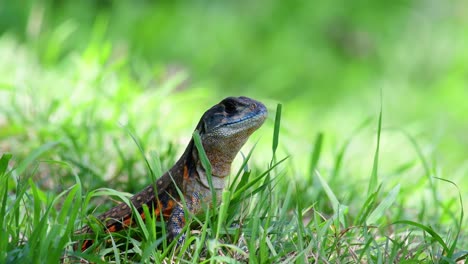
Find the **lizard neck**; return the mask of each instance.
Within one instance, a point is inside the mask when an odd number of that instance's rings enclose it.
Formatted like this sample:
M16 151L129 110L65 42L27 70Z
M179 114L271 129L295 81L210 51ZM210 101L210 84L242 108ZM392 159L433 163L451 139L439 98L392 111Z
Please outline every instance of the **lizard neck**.
M202 138L203 146L211 165L212 171L212 175L218 177L227 177L230 173L232 163L237 154L246 141L247 137L240 136L238 137L233 137L229 139L223 138L212 137Z
M247 137L240 137L230 140L223 139L222 141L212 137L204 139L202 135L202 142L203 146L211 165L212 172L212 176L223 178L230 175L231 165L238 152L247 139ZM183 169L186 165L189 171L195 170L204 174L205 170L201 164L198 153L198 151L192 139L181 157L176 164L170 171L173 175L178 175L183 173Z
M187 177L195 179L206 188L210 188L209 182L207 176L206 170L205 170L199 157L198 151L192 139L189 143L184 153L179 160L176 165L172 168L170 172L174 175L184 175L184 177L176 177L179 179L186 177L185 173L187 173ZM225 185L225 176L228 176L230 172L230 168L233 158L229 158L228 162L220 162L209 158L214 156L212 152L204 148L210 161L212 172L212 181L214 189L223 189Z

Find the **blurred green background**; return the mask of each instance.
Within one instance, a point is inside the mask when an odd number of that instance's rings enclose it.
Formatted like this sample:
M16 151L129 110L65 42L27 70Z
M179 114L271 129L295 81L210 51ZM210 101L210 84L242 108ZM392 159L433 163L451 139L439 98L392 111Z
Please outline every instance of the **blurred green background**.
M308 164L315 137L321 131L325 137L319 168L327 178L340 148L352 137L345 156L343 174L331 184L338 191L367 185L375 149L377 121L381 105L383 114L379 179L390 186L400 181L404 188L417 190L425 173L417 151L428 161L432 175L456 182L461 190L468 189L468 2L461 0L446 1L402 0L384 2L363 0L347 1L334 0L324 1L91 1L4 1L0 1L0 109L1 151L27 152L30 138L54 138L54 123L76 124L68 133L80 131L88 118L101 119L103 126L117 130L120 123L139 123L137 133L143 134L157 126L162 139L152 141L152 147L157 148L169 137L182 148L203 111L226 96L246 95L265 102L272 113L266 128L259 132L256 140L260 139L257 163L266 164L270 152L272 119L277 102L284 104L280 147L284 155L290 155L291 175L298 178L310 176ZM447 192L440 195L454 198L453 187L445 185ZM354 132L365 120L371 120L358 134ZM31 122L19 126L22 118ZM100 111L89 111L89 105ZM82 141L91 145L95 141Z

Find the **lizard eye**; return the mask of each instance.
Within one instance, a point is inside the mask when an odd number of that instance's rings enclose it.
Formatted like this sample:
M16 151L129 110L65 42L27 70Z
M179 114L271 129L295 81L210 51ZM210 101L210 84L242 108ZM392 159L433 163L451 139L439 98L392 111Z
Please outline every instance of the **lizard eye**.
M225 105L225 112L229 114L231 114L235 112L237 108L236 107L234 103L229 101L226 101L224 105Z

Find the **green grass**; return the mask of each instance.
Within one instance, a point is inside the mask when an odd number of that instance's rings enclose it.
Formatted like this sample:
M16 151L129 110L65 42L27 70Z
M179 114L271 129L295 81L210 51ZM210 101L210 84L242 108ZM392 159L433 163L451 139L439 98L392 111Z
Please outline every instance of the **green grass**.
M99 6L92 1L29 2L23 6L10 2L0 4L0 213L0 263L54 263L82 258L98 263L156 262L205 263L453 263L466 261L468 252L467 222L463 212L467 208L466 119L466 87L467 51L465 22L455 6L404 1L386 6L367 4L344 9L334 0L325 3L297 2L297 8L272 1L252 16L257 4L219 2L216 6L200 3L180 4L120 1ZM253 97L267 104L270 116L264 126L252 136L233 166L229 187L223 195L220 206L201 215L191 216L184 243L178 246L165 240L165 225L156 221L139 219L136 227L117 234L97 233L94 246L85 252L73 251L73 244L82 238L72 233L85 224L96 225L95 216L145 187L172 166L189 140L202 113L225 96L242 94ZM464 2L453 1L463 8Z
M372 168L372 176L378 184L367 193L363 202L344 205L349 201L340 198L319 171L322 135L317 137L316 146L311 154L313 173L316 181L313 185L305 184L305 178L293 179L286 169L289 161L282 159L276 163L276 152L280 139L279 129L281 108L278 107L274 127L270 168L257 167L253 169L246 167L258 153L250 151L233 179L234 184L224 194L220 207L216 211L208 210L202 220L193 215L192 221L195 232L186 231L187 238L180 248L165 242L161 226L154 221L138 221L138 227L119 234L100 234L98 242L87 252L74 252L71 246L75 239L73 232L94 208L96 198L114 196L128 203L127 196L113 190L104 189L84 193L82 183L90 169L77 164L85 163L87 148L100 151L93 146L66 146L67 133L59 132L64 139L60 142L46 142L20 160L5 153L0 160L1 190L2 234L0 244L3 262L36 262L56 263L64 257L71 261L73 256L84 258L93 262L159 262L171 260L190 263L233 262L266 263L349 262L386 263L393 262L423 262L452 263L465 257L468 252L462 249L467 244L462 241L463 212L451 213L449 207L436 200L441 215L432 215L434 211L423 209L416 213L408 213L400 202L403 197L412 195L402 191L399 184L387 191L382 186L382 182L377 179L378 167L378 146ZM122 155L120 171L138 170L138 167L131 167L117 147L103 150L99 155L113 151L115 156ZM134 162L141 165L147 163L147 175L159 170L153 165L164 163L148 158L142 158ZM323 209L319 203L308 203L306 195L311 189L316 193L324 192L318 199L326 201ZM432 221L427 217L441 217L442 213L450 216L453 226L449 229L444 228L445 224ZM74 162L67 161L66 148L80 148L82 155ZM148 143L135 136L128 135L126 140L139 142L133 146L144 154ZM47 190L40 182L48 177L52 178L54 188ZM173 155L161 155L153 159L173 159ZM64 182L70 183L59 192L54 191ZM105 129L94 129L92 133L106 133ZM47 169L51 175L41 176L43 169ZM462 198L459 193L459 203L455 207L462 208ZM431 192L438 192L436 186L430 184ZM381 124L379 117L377 136L378 141ZM53 175L71 178L62 181ZM144 182L150 182L152 177L147 177ZM94 177L100 173L96 172L89 175ZM99 206L97 211L105 210Z

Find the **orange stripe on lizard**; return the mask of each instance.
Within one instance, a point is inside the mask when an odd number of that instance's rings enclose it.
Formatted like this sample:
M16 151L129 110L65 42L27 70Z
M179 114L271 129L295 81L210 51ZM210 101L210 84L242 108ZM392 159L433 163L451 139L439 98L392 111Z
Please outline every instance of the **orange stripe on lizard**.
M187 165L184 165L183 177L185 181L186 180L190 177L189 176Z

